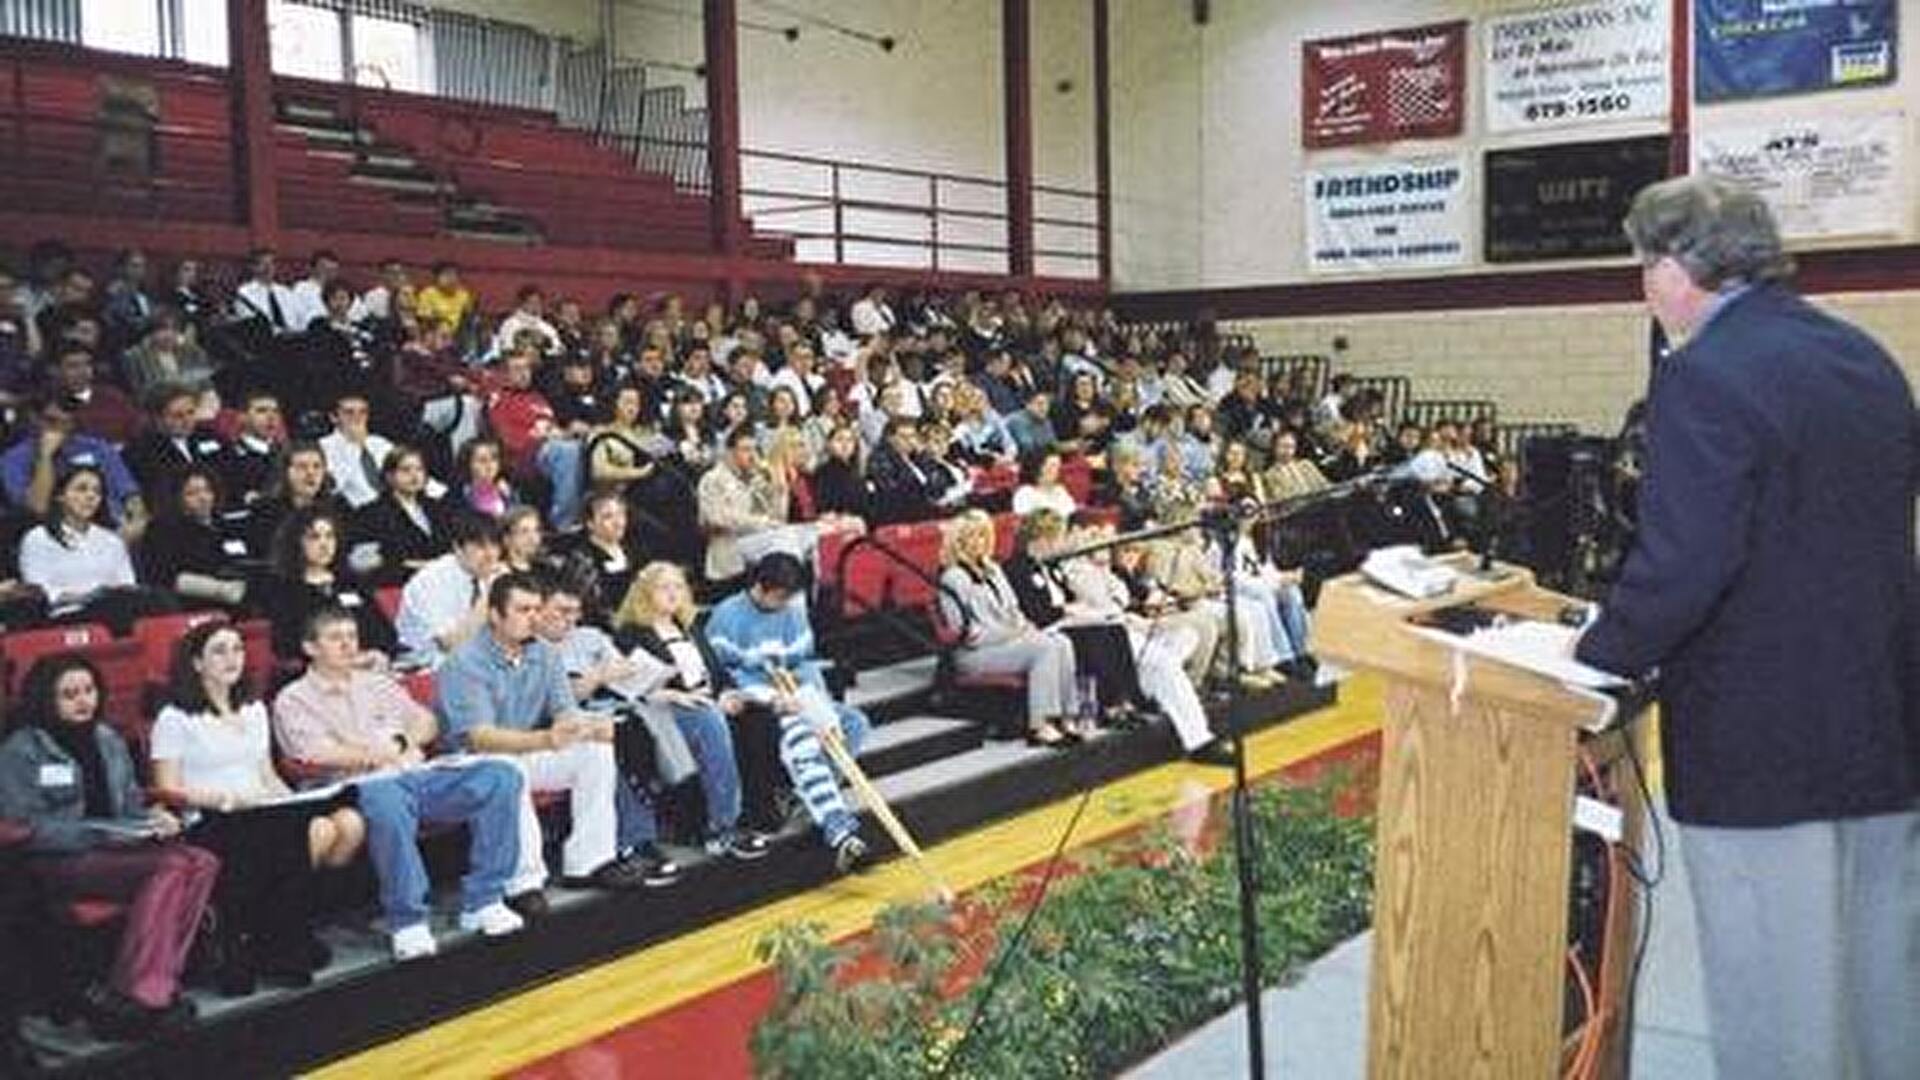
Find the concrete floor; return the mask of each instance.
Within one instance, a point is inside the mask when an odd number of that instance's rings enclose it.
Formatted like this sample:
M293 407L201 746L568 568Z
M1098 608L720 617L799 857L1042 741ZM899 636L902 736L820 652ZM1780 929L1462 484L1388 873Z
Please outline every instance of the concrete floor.
M1683 862L1678 856L1672 824L1666 820L1668 867L1654 895L1652 930L1638 992L1632 1075L1638 1080L1714 1080L1705 1007L1699 979L1693 911ZM1302 979L1288 988L1269 990L1262 999L1268 1075L1283 1080L1354 1080L1365 1073L1366 1017L1371 934L1349 941L1310 966ZM1206 1080L1247 1075L1244 1009L1237 1009L1197 1030L1128 1074L1131 1080Z

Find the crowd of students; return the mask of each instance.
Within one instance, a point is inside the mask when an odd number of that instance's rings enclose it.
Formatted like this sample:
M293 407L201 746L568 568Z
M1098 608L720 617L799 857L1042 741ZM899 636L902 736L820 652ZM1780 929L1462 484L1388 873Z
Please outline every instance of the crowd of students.
M327 955L312 931L311 881L368 857L396 959L434 953L420 828L463 823L471 832L459 925L486 935L510 934L547 908L538 803L564 797L571 812L558 873L565 883L612 889L670 886L681 872L658 844L665 813L723 857L760 858L778 815L750 812L788 787L844 871L867 850L821 740L859 750L868 721L827 692L808 604L820 537L904 522L945 521L941 605L961 673L1024 673L1029 742L1058 747L1160 711L1190 753L1212 753L1203 702L1211 681L1233 668L1253 687L1314 676L1299 566L1264 529L1234 537L1239 625L1228 635L1218 538L1199 530L1072 560L1054 557L1122 530L1192 520L1208 503L1288 498L1391 464L1434 496L1436 530L1472 529L1483 483L1512 484L1484 429L1383 430L1377 399L1337 375L1324 394L1193 336L1131 330L1100 309L1011 294L895 295L880 286L840 299L809 279L789 303L690 308L678 297L616 296L599 314L528 285L494 322L451 264L426 276L392 260L362 289L323 251L297 281L281 281L273 253L256 252L226 297L187 259L159 287L142 252L122 252L102 284L58 244L38 245L23 274L0 268L0 403L15 420L0 468L12 557L0 559L0 622L8 628L97 621L124 633L143 616L184 607L271 618L276 686L249 686L245 640L231 620L205 623L182 639L165 706L132 742L101 720L105 683L84 656L55 655L34 666L0 745L0 816L31 827L21 879L48 898L105 897L128 905L117 960L82 996L101 1032L134 1037L183 1019L179 985L197 937L221 992L308 981ZM998 562L992 509L1019 515L1014 559ZM430 670L432 702L415 701L399 678ZM1098 478L1090 494L1066 482L1069 461Z

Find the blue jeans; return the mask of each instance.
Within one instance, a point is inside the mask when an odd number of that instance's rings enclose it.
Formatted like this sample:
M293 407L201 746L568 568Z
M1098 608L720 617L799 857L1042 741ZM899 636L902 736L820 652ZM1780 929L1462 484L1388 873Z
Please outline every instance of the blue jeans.
M1302 591L1298 585L1289 583L1276 590L1277 607L1280 619L1293 653L1297 656L1303 656L1309 652L1310 634L1307 608Z
M728 718L718 709L711 706L689 707L674 704L670 711L696 762L707 811L707 838L722 838L732 835L742 812L741 782Z
M575 439L555 437L544 440L536 454L536 465L551 484L552 492L549 507L549 516L555 529L568 529L578 524L583 500L583 456L581 444Z
M834 846L857 828L857 819L847 806L831 763L810 722L801 714L780 715L780 756L799 797L829 846ZM857 756L871 725L863 713L842 703L830 702L849 754Z
M645 793L623 774L615 785L615 802L617 825L617 844L621 854L629 854L641 846L654 843L658 837L657 816Z
M470 834L469 867L462 881L462 910L472 912L500 900L519 859L519 801L522 783L520 772L507 762L483 761L465 765L419 769L357 785L358 807L367 825L368 852L379 882L381 904L390 932L427 921L429 879L418 849L418 831L422 824L446 825L467 824Z

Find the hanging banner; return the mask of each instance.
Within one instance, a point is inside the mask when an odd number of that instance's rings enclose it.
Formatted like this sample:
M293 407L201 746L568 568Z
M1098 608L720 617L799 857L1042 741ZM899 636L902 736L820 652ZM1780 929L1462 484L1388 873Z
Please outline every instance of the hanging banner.
M1409 29L1386 31L1304 43L1302 74L1303 138L1307 149L1459 135L1463 129L1466 23L1460 21Z
M1667 0L1592 0L1582 3L1487 18L1484 41L1486 114L1491 133L1537 130L1608 121L1665 118L1669 112L1671 13Z
M1907 126L1904 113L1822 116L1800 121L1695 131L1692 151L1695 171L1729 179L1761 194L1773 209L1783 238L1813 239L1897 233L1903 228L1908 210L1902 172Z
M1695 88L1698 101L1710 102L1890 83L1896 77L1898 0L1694 0Z
M1424 269L1462 265L1465 261L1469 216L1464 191L1465 159L1448 158L1309 170L1306 176L1308 271L1316 273L1345 273Z
M1533 147L1489 152L1486 156L1485 234L1486 258L1489 262L1519 262L1621 255L1632 251L1621 226L1632 199L1641 188L1667 176L1669 137L1663 135L1636 139Z

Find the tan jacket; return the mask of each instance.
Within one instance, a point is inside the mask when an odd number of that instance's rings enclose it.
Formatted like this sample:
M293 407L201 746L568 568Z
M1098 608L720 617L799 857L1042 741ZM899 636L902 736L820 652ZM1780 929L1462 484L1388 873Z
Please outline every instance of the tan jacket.
M785 488L776 488L769 480L757 475L750 480L744 479L726 462L711 467L702 477L696 491L699 522L707 537L705 572L708 580L717 581L737 576L747 569L738 546L739 537L752 533L786 524Z

